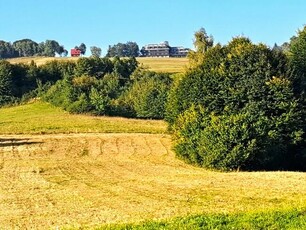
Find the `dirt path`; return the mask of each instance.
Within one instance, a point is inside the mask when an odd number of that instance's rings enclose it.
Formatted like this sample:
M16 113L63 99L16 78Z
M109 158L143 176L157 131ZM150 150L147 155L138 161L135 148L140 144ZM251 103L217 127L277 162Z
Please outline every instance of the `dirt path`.
M253 210L255 201L258 209L281 208L288 204L298 206L305 205L306 189L306 178L305 173L284 173L280 172L268 173L221 173L211 172L190 166L176 159L171 149L171 137L166 135L140 134L58 134L54 135L36 135L0 136L0 229L34 229L54 228L58 226L94 226L106 223L139 221L149 219L170 218L194 213L213 212L223 212Z

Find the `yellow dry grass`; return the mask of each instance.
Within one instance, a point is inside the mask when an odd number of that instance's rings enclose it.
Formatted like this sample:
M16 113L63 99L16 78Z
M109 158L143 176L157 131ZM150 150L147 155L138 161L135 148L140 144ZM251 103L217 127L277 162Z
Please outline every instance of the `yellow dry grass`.
M188 59L186 58L137 58L137 61L142 65L150 70L158 72L179 73L184 72L188 63ZM32 60L33 61L38 65L40 65L44 64L49 61L55 60L70 61L75 61L79 58L77 57L25 57L21 58L17 58L9 59L8 60L10 63L15 64L19 63L30 64Z
M295 172L241 172L225 173L213 172L191 166L179 161L171 150L171 137L161 134L95 134L64 134L42 135L0 135L0 229L41 229L61 227L77 227L84 226L89 228L106 223L123 222L137 222L142 220L168 218L190 214L259 211L273 209L282 209L306 206L306 174Z
M144 66L149 68L150 70L158 72L178 73L181 73L185 71L188 65L188 59L186 58L137 58L137 61Z
M33 61L39 66L44 64L50 61L56 60L69 61L75 61L79 58L77 57L21 57L19 58L6 59L12 64L20 64L18 63L25 64L29 64Z

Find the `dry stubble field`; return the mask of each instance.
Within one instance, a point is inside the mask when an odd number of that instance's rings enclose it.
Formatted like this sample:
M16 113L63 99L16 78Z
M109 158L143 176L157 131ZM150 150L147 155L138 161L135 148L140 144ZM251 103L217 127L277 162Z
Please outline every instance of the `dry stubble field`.
M153 71L159 72L178 73L184 72L186 68L187 65L188 67L188 59L186 58L166 58L142 57L138 57L137 60L140 64L149 69ZM21 58L17 58L7 59L10 63L15 64L19 63L30 64L32 60L33 61L38 65L42 65L46 63L47 62L55 60L64 61L74 61L78 60L78 57L23 57Z
M171 150L171 137L164 134L106 134L100 133L84 134L17 135L0 135L0 229L41 229L61 227L89 227L100 226L106 223L135 222L144 220L161 219L203 213L231 213L251 211L265 211L271 209L284 209L294 207L305 207L306 200L306 173L288 172L244 172L222 173L208 171L188 165L175 158L174 154Z

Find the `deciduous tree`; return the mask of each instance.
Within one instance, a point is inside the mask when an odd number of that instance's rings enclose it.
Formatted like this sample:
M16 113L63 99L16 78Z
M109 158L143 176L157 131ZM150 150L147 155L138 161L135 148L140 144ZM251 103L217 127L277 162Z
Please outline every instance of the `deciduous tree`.
M248 38L238 37L225 46L218 45L206 50L203 55L203 61L187 72L176 88L176 99L171 101L174 105L175 110L170 110L168 120L174 124L172 127L175 135L175 148L179 156L187 161L204 167L222 170L253 169L294 169L304 158L304 138L305 128L303 115L304 107L300 96L292 85L291 79L284 70L282 62L274 52L264 45L255 45Z
M213 38L212 36L208 36L205 29L204 28L200 28L199 30L195 32L194 36L194 40L193 42L195 49L195 51L191 50L188 54L190 65L192 67L196 66L202 63L203 62L204 54L204 53L208 51L209 48L213 47Z
M101 57L102 51L102 49L96 46L91 46L90 49L93 57Z
M82 42L78 48L81 52L82 55L85 55L86 51L86 45L83 43Z

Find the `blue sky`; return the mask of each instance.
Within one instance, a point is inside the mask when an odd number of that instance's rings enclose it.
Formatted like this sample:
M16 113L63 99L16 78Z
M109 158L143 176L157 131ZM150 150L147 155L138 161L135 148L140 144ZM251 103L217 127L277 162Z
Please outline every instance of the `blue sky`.
M181 45L186 47L193 48L192 41L194 32L201 27L205 28L208 34L213 35L215 41L225 44L235 36L242 35L249 37L254 43L261 42L271 46L275 43L281 44L286 41L306 24L306 0L300 0L84 0L44 0L0 0L0 40L13 41L25 38L29 38L37 42L53 39L58 41L68 50L84 41L90 54L89 47L95 45L102 48L102 54L105 55L108 46L121 42L134 41L138 43L140 47L149 43L157 43L167 40L173 46Z

